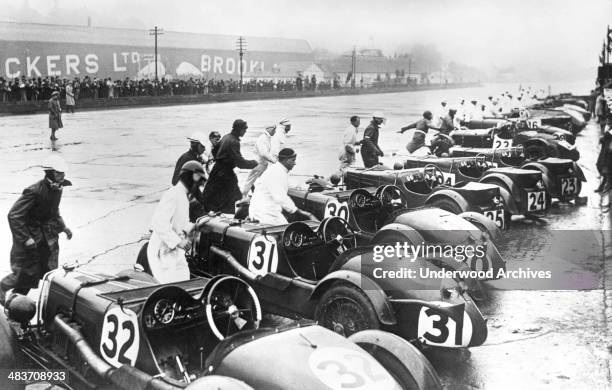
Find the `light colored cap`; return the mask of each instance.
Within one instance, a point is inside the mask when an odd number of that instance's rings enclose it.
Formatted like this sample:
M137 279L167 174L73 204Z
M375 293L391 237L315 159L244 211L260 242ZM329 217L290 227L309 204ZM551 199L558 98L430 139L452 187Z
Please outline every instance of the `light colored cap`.
M383 113L379 111L377 111L372 114L373 119L374 118L379 118L384 119L385 117Z
M281 125L286 126L291 125L291 123L289 119L285 118L286 119L282 119L279 123Z
M194 132L188 137L186 138L191 142L198 142L204 146L206 145L206 142L208 139L204 133L200 132Z
M43 170L54 170L58 172L66 173L68 168L68 167L64 159L57 153L53 153L48 156L43 160L42 165Z

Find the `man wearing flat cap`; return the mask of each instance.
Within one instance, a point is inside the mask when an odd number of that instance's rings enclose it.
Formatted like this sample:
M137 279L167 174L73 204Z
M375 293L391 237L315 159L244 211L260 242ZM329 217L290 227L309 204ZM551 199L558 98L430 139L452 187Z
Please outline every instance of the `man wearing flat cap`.
M59 91L54 91L51 96L48 102L49 118L49 126L51 130L51 134L50 139L53 141L57 140L55 134L58 129L63 127L61 116L61 109L59 99Z
M264 172L267 168L269 163L274 163L277 161L277 157L271 153L271 142L276 132L276 125L273 125L266 127L263 133L257 138L255 145L255 151L258 158L258 165L252 169L243 187L242 192L243 199L247 197L254 183Z
M289 173L296 164L296 154L293 149L285 148L278 153L278 162L270 165L256 183L255 189L250 203L249 212L249 217L265 224L280 225L288 223L286 218L284 217L283 212L290 214L297 214L314 220L314 216L310 213L297 208L292 200L288 195L288 181Z
M215 159L215 163L210 173L209 179L203 191L202 200L207 211L221 212L231 214L235 214L235 202L242 198L237 177L233 168L251 169L257 166L257 161L244 159L240 151L240 138L245 134L248 127L247 122L241 119L236 119L233 124L231 133L227 134L221 139L218 151Z

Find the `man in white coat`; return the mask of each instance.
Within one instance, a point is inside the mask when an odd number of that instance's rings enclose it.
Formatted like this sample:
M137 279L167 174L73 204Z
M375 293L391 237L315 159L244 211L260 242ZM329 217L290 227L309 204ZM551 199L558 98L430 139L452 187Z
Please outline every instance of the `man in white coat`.
M190 241L187 237L192 231L194 226L189 220L189 194L195 191L204 175L203 165L197 161L188 161L181 168L178 182L164 193L152 217L152 233L147 250L147 257L152 274L161 284L190 279L190 275L187 262L184 253L190 249Z
M276 132L276 125L272 125L267 127L261 135L257 139L255 145L255 150L257 157L258 165L250 171L242 190L243 199L247 197L254 183L264 172L267 168L269 163L274 163L277 161L277 157L272 152L271 147L272 140Z
M287 134L291 129L291 123L289 119L282 119L277 127L276 132L271 142L271 150L272 154L277 155L285 143L286 142Z
M281 225L289 223L282 213L284 211L289 214L299 214L307 218L315 219L311 213L298 209L288 194L288 179L289 173L295 165L297 156L293 149L285 148L278 153L278 162L269 166L256 183L249 209L249 217L265 224L276 225Z

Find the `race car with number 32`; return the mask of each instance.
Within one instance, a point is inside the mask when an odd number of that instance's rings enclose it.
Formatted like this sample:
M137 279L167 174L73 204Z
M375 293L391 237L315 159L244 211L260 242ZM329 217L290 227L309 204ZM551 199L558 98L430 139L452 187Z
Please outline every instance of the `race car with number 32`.
M37 304L25 296L13 295L7 305L6 314L0 314L0 361L4 368L14 369L59 370L56 382L69 389L95 388L168 390L175 389L274 390L291 389L334 390L348 388L363 390L387 389L398 390L421 389L441 389L440 381L431 365L414 346L397 336L377 330L356 333L346 339L327 329L311 324L275 329L258 328L261 312L258 297L250 286L238 278L225 275L160 285L148 274L130 269L115 275L91 273L75 267L55 270L45 276ZM4 389L15 386L1 377L0 382Z

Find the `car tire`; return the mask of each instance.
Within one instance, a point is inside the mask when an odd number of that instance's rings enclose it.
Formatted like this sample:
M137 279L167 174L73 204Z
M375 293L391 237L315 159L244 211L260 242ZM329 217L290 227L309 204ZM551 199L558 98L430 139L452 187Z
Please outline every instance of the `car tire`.
M345 284L336 284L323 293L316 306L315 311L315 319L318 324L346 337L363 330L370 329L380 329L380 323L374 307L366 295L356 287Z
M436 207L455 214L460 214L468 210L462 210L460 206L453 200L448 198L442 197L443 198L438 198L434 200L428 204L429 206Z
M142 266L143 267L143 271L149 274L149 275L153 275L149 264L147 255L148 243L147 241L142 247L139 252L138 254L136 263Z

